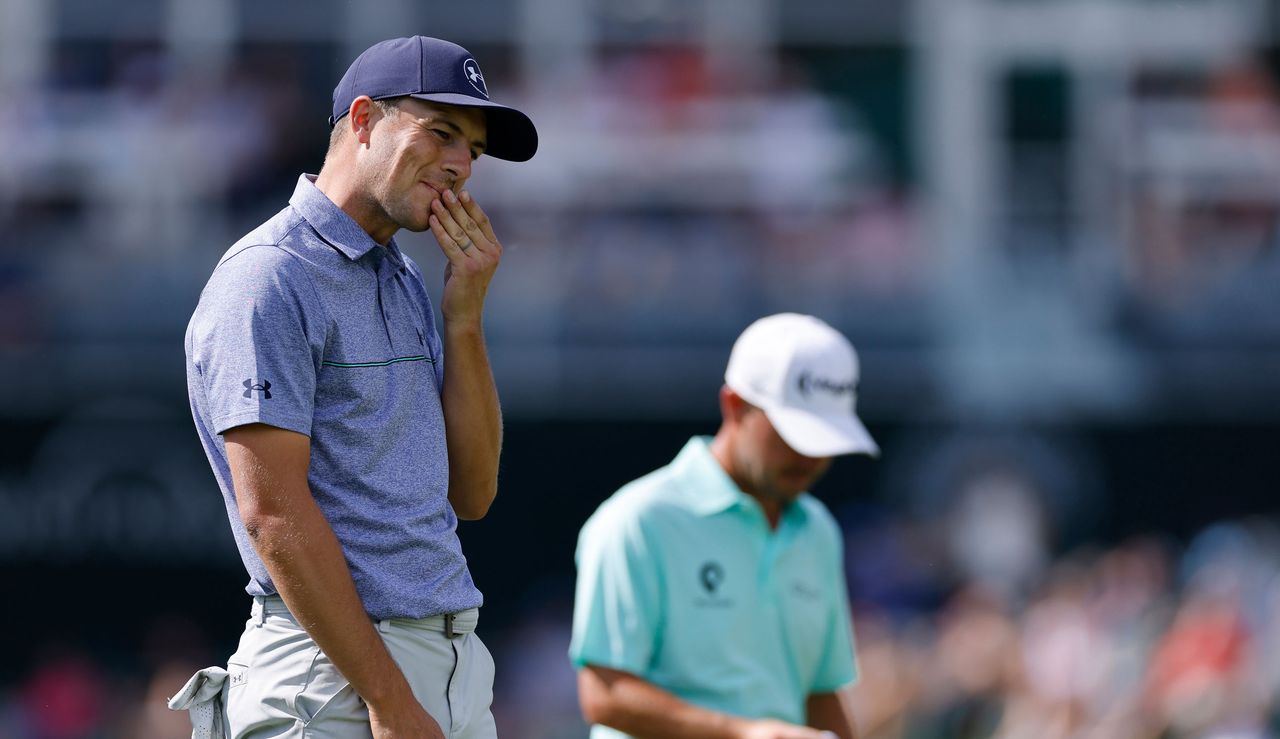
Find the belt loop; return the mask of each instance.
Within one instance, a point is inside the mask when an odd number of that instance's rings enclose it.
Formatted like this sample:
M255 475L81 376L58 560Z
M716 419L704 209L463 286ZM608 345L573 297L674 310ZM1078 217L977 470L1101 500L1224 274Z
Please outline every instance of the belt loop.
M455 614L452 613L444 614L445 634L448 639L455 639L459 634L454 631L454 626Z
M265 597L259 596L255 596L255 604L257 608L257 624L259 628L265 625L267 613Z

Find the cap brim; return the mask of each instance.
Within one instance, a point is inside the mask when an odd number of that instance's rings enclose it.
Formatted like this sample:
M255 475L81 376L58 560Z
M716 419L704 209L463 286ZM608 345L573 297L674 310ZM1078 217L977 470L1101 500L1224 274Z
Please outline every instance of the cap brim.
M776 407L764 409L767 417L784 441L798 453L811 457L826 457L862 453L879 457L879 448L861 421L855 415L824 416L792 408Z
M480 108L485 111L487 120L486 147L484 154L500 159L518 162L529 161L535 154L538 147L538 137L536 129L530 118L518 110L479 98L457 93L420 93L408 95L416 99L455 105Z

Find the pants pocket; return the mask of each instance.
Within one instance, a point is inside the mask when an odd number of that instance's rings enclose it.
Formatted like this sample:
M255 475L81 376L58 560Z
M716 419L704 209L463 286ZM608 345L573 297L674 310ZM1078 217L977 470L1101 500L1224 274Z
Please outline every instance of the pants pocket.
M473 633L452 642L457 660L455 671L451 679L449 689L455 729L460 737L495 737L491 712L495 671L494 661L487 648L478 636Z
M260 625L252 622L243 634L239 648L228 664L228 687L226 705L229 733L233 739L255 739L259 737L357 737L369 735L367 711L350 685L304 631L289 619L272 616ZM329 725L337 727L330 733Z
M327 714L341 712L345 707L348 713L354 710L367 713L349 683L341 674L325 654L317 648L313 653L310 666L302 687L294 698L294 709L299 719L308 726L323 720Z

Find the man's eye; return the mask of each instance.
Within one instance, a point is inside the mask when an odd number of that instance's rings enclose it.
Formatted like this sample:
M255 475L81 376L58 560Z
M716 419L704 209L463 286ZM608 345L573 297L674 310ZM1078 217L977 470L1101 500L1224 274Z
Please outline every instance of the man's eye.
M433 131L441 140L446 142L452 140L452 135L448 132L443 130L437 129L433 129Z

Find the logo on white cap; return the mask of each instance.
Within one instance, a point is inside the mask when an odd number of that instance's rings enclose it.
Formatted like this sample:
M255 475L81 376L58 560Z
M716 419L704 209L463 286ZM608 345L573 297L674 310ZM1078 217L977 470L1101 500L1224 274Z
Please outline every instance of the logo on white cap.
M486 84L477 62L472 58L467 58L463 64L463 70L466 77L470 84L482 95L487 99L488 96Z
M855 413L859 366L857 355L851 343L835 329L815 317L792 313L782 313L760 319L747 328L734 344L725 375L726 384L750 403L762 409L783 440L796 451L807 456L824 457L854 453L878 454L879 449Z
M817 376L808 370L804 370L799 373L796 383L797 389L802 397L808 399L813 392L824 392L839 396L847 394L853 397L856 392L856 380L838 380Z

